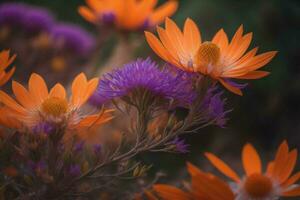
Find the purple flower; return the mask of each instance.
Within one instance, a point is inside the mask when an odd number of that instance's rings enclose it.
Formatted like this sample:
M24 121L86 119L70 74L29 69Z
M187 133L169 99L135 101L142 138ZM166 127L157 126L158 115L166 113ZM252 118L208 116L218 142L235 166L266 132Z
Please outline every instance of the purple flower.
M188 148L190 146L184 142L186 141L183 139L179 139L181 138L177 137L169 143L171 144L169 145L173 145L175 151L181 153L187 153L189 152Z
M227 121L226 114L231 111L229 110L225 110L224 108L226 101L226 99L223 99L221 98L222 92L216 92L217 88L215 87L209 89L203 102L201 108L202 110L206 115L207 120L212 121L210 120L214 121L215 124L221 127L224 127Z
M22 19L26 12L26 10L29 8L25 5L20 3L5 3L0 6L0 26L13 26L13 27L22 25Z
M48 32L51 28L54 23L54 18L52 14L47 10L41 8L35 7L30 7L26 12L24 16L22 16L22 24L25 30L26 31L31 33L42 32Z
M45 161L43 160L42 160L35 162L31 160L29 160L27 164L28 168L29 166L30 171L35 172L39 172L43 171L47 169L47 165Z
M82 141L77 143L76 143L74 147L74 152L77 153L81 152L83 150L85 142L84 144L84 141Z
M116 18L116 15L112 12L105 12L107 13L103 13L101 17L101 22L102 20L103 24L108 25L112 25L114 22Z
M94 146L93 144L93 149L95 154L99 154L100 153L102 149L102 145L100 144L95 144Z
M39 134L43 133L48 135L49 134L55 130L55 127L52 125L46 122L41 122L40 124L36 125L33 129L33 133L38 134Z
M55 26L54 26L51 31L51 36L53 39L56 47L62 50L64 50L72 52L79 56L86 56L92 51L95 42L93 37L90 34L80 27L72 24L60 24Z
M74 165L70 165L69 168L68 173L72 176L76 176L80 175L81 171L81 169L79 165L75 164Z
M166 100L171 100L180 104L188 104L192 102L196 94L192 90L192 84L189 79L184 78L185 74L172 71L170 67L166 67L160 70L155 62L154 62L149 58L145 60L139 59L134 62L124 65L124 67L117 69L110 73L105 74L100 81L98 88L95 93L92 97L91 102L96 105L100 105L109 101L115 98L120 98L124 97L129 96L134 92L141 90L144 91L148 91L154 96L162 98Z

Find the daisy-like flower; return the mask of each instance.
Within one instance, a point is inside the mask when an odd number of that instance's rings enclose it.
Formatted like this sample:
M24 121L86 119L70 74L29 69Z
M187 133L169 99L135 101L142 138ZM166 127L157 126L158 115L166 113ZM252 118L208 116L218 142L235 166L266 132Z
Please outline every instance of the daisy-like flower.
M174 0L169 1L157 8L155 8L158 1L156 0L96 0L86 0L88 7L84 6L79 6L79 13L88 21L96 24L100 23L104 24L113 25L118 29L128 31L134 31L148 28L160 24L165 18L174 14L178 6L178 2Z
M14 54L11 58L9 55L9 51L7 50L0 52L0 87L4 85L11 77L15 71L15 67L11 68L8 72L5 71L11 64L14 60L16 56Z
M218 81L225 87L232 92L241 95L243 94L240 89L227 81L226 80L231 78L238 79L258 79L268 75L269 72L256 70L267 64L275 55L277 51L272 51L257 55L256 54L258 47L255 48L246 53L252 39L252 33L250 33L243 35L243 26L240 26L230 42L229 41L227 35L223 29L217 32L211 41L202 42L200 32L194 21L188 18L185 22L183 32L179 29L175 22L167 18L165 28L157 27L159 39L153 34L149 32L145 32L146 38L153 51L164 60L186 71L197 72L209 76L213 79Z
M195 98L195 94L192 90L191 81L185 77L185 74L173 71L166 66L163 70L159 69L156 63L152 61L149 58L145 60L139 59L137 61L127 64L122 68L114 70L112 73L108 73L103 76L97 89L91 100L95 104L100 105L114 99L118 98L131 97L137 101L144 101L138 98L145 96L145 92L149 92L150 97L157 97L164 100L176 102L182 105L186 105L192 102Z
M217 177L209 173L206 173L190 163L188 163L187 166L189 173L191 177L191 183L189 188L185 191L180 189L173 186L162 184L157 184L153 186L154 190L158 195L158 196L164 200L201 200L199 199L208 200L234 200L234 194L228 184ZM156 199L153 194L146 194L149 199Z
M98 77L88 81L86 77L83 73L79 74L74 80L72 84L72 95L68 100L67 98L65 88L59 83L54 86L49 92L46 84L43 78L37 74L33 73L30 78L28 85L28 90L18 82L13 81L12 88L16 100L15 100L3 91L0 91L0 102L2 102L7 110L6 111L7 117L18 121L23 125L21 126L32 130L44 123L66 127L69 129L77 129L99 125L106 122L112 118L110 114L112 110L101 111L100 113L84 115L81 108L88 100L95 90L98 84ZM14 124L10 125L15 128ZM8 123L11 120L7 120Z
M213 154L209 153L205 154L211 163L221 172L235 182L236 196L236 200L274 200L280 197L295 196L293 197L300 196L300 186L295 184L300 178L300 171L293 175L292 174L296 164L297 158L297 150L295 149L290 151L287 143L285 140L279 147L274 160L269 163L265 172L262 171L262 165L260 157L254 147L250 144L245 145L242 152L242 161L246 174L241 178L225 163Z

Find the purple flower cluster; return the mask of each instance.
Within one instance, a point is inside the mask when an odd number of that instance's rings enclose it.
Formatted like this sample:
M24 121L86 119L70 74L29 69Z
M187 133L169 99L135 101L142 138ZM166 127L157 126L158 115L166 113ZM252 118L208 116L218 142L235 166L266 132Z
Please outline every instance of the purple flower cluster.
M104 75L100 81L98 88L95 93L91 98L91 102L96 105L100 105L109 101L115 98L118 98L130 95L130 93L136 90L141 89L150 91L153 95L161 97L168 100L172 100L184 105L191 103L194 100L195 94L192 89L192 85L190 80L185 78L184 72L180 73L173 71L168 67L163 68L162 70L158 68L157 64L149 58L145 60L139 59L134 62L127 64L122 68L114 70L112 73L108 73Z
M44 9L37 7L29 6L25 4L19 3L5 3L0 6L0 26L7 26L16 28L20 28L24 31L32 33L40 32L45 31L49 31L54 23L54 18L52 14L48 11Z
M51 33L51 37L55 43L56 47L63 50L71 51L76 54L79 55L84 56L90 53L94 46L94 38L87 32L78 26L77 25L69 24L58 24L52 28Z
M62 50L68 52L70 52L80 57L84 57L90 53L94 46L94 38L90 34L80 27L72 24L57 23L54 19L53 15L49 11L42 8L28 5L20 3L5 3L0 6L0 26L13 28L19 31L28 33L26 34L47 33L51 37L54 48Z

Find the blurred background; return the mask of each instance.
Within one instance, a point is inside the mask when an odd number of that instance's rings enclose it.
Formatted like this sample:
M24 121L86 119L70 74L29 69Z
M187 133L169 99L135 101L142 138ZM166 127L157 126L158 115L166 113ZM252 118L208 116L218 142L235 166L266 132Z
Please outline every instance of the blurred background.
M224 91L227 100L227 108L233 111L227 115L229 119L226 128L212 127L203 129L201 133L184 137L190 145L191 153L182 155L176 154L171 155L163 154L151 154L141 157L145 162L154 163L154 170L168 171L169 178L178 178L177 170L183 168L187 160L203 166L207 164L203 157L203 151L213 151L226 160L240 157L241 148L247 142L252 142L266 158L271 159L276 148L283 139L287 139L291 146L300 148L300 44L299 40L300 32L300 0L254 0L250 1L222 0L180 0L180 5L178 10L172 18L181 26L187 17L191 17L199 26L204 39L210 40L216 31L223 27L230 37L242 23L246 32L253 32L254 38L251 47L260 46L260 52L272 50L278 50L279 54L264 68L272 74L264 79L251 81L245 90L243 98ZM59 0L26 0L22 1L16 1L44 7L53 12L56 18L61 21L74 23L83 27L97 38L97 30L77 13L78 6L85 4L84 0L63 1ZM143 39L142 46L136 56L145 57L150 56L159 61ZM241 169L238 158L236 163L232 162L237 169ZM1 2L13 2L13 0L5 1Z

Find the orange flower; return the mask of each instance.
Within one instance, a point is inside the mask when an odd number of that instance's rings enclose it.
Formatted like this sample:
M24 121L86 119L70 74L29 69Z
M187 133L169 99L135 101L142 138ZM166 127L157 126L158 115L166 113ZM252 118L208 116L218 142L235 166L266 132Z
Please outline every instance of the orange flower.
M158 1L156 0L97 0L86 0L88 7L84 6L79 6L79 13L88 21L92 23L96 23L100 22L105 24L106 23L113 23L117 28L122 30L133 31L141 29L144 26L154 26L161 23L165 18L174 14L178 6L178 2L175 0L171 0L156 9L155 7Z
M200 32L194 21L188 18L185 22L183 32L182 32L172 20L167 18L165 29L158 27L157 28L159 39L153 34L149 32L145 32L146 38L153 51L164 60L184 70L194 72L198 72L202 74L207 75L214 79L219 81L225 87L232 92L237 94L242 95L242 91L225 81L229 78L240 79L259 79L269 74L269 72L256 70L267 64L275 56L276 52L272 51L257 55L256 54L258 47L255 48L246 53L252 39L252 33L249 33L243 36L243 26L240 26L229 43L227 35L223 29L217 32L211 41L202 42Z
M246 174L242 179L225 163L217 157L210 153L205 154L210 161L218 170L231 179L235 182L237 187L236 196L236 200L254 200L252 199L265 200L277 199L281 196L300 196L300 186L293 185L299 180L300 176L300 172L298 172L292 176L291 175L295 167L297 159L297 150L295 149L289 151L288 143L285 140L279 147L276 155L274 160L270 162L265 173L262 171L262 167L261 160L257 152L254 147L250 144L246 144L243 149L242 154L242 160L244 168Z
M100 113L93 115L83 115L80 108L84 105L95 90L98 84L98 77L88 81L86 77L83 73L79 74L74 80L72 84L72 95L68 101L65 89L61 84L56 84L49 92L46 84L43 78L37 74L33 73L29 79L28 90L23 87L20 83L13 81L12 85L12 89L17 101L16 101L3 91L0 91L0 100L4 105L5 112L8 119L4 120L9 127L16 127L15 123L10 123L11 119L19 122L22 126L30 129L34 128L42 123L48 123L58 125L62 125L68 128L74 129L78 129L95 125L98 125L106 122L112 118L110 114L111 110L101 111Z
M9 57L9 51L7 50L5 51L1 51L0 54L0 87L4 85L11 77L15 71L15 67L14 67L7 72L5 70L14 60L16 56L14 55L11 57Z
M206 200L234 200L234 195L231 189L228 184L215 176L209 173L205 173L195 166L188 162L187 166L189 173L191 176L191 187L187 192L172 186L167 185L159 184L154 185L154 191L164 200L197 200L201 199Z

